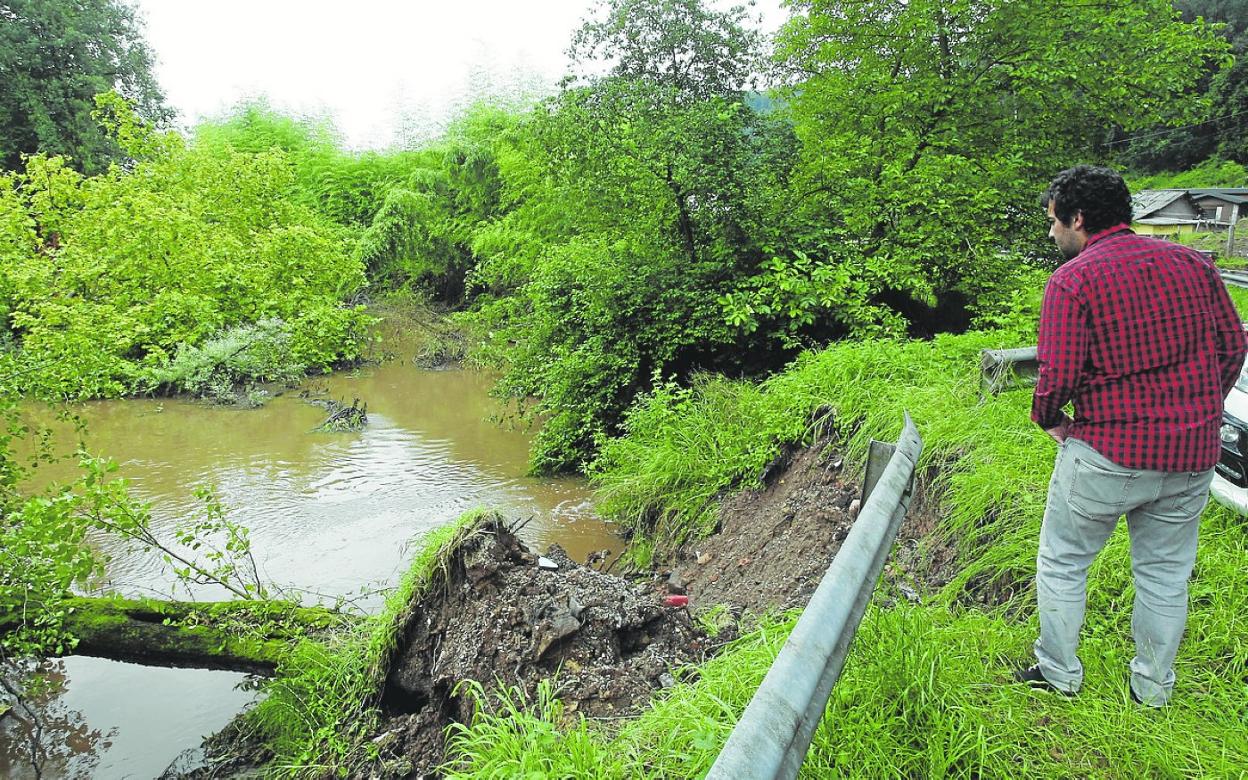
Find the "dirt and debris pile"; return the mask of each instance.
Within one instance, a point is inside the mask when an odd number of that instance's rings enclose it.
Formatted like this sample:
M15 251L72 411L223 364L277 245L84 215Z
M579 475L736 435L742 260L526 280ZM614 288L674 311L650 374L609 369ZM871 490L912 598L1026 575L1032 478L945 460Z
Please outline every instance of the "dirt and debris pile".
M443 760L443 731L451 721L469 722L473 703L456 685L470 678L490 686L519 686L532 698L541 679L553 678L565 709L592 717L615 717L637 711L658 688L672 684L672 668L702 660L705 641L684 610L667 607L653 587L575 564L558 545L539 557L500 522L490 521L466 539L449 560L445 584L422 597L410 613L386 681L382 707L389 719L375 741L390 755L410 760L413 777L427 774Z
M610 720L637 713L659 688L674 684L673 669L702 661L738 632L731 615L805 606L856 520L859 486L845 476L842 456L825 440L810 447L789 449L769 469L763 486L725 499L716 535L688 543L666 558L665 571L629 579L576 564L556 545L542 557L526 547L497 515L481 524L444 560L444 571L401 619L403 627L384 683L381 727L369 737L377 756L369 777L432 777L444 759L446 726L471 721L474 703L459 683L475 679L489 691L517 685L533 700L541 680L552 679L566 712ZM898 596L917 599L948 581L955 564L955 548L938 536L938 497L927 495L921 478L884 575ZM707 637L690 619L690 613L727 604L716 638Z
M768 471L763 487L733 495L721 504L718 533L683 545L667 561L669 590L687 593L694 608L723 604L733 611L758 615L769 610L802 607L808 602L855 521L859 507L860 486L845 479L843 458L826 440L809 447L787 449ZM953 561L953 548L932 538L937 518L918 486L885 575L907 596L938 587L949 575Z

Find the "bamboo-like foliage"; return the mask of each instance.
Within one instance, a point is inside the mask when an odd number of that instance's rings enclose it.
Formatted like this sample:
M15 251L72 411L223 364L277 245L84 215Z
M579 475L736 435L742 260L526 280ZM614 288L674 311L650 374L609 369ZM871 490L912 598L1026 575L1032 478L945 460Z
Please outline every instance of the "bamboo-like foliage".
M170 380L166 371L181 349L196 347L224 330L279 319L292 365L324 369L357 356L367 318L349 303L365 282L361 267L350 254L350 237L342 228L292 199L293 171L286 154L276 149L252 153L186 146L178 135L154 132L136 119L120 96L101 96L99 117L136 160L132 168L113 167L106 173L87 178L68 168L62 157L29 157L24 171L0 176L0 251L8 261L0 269L0 307L8 316L3 330L16 349L0 358L19 377L21 390L49 397L100 397L144 391Z

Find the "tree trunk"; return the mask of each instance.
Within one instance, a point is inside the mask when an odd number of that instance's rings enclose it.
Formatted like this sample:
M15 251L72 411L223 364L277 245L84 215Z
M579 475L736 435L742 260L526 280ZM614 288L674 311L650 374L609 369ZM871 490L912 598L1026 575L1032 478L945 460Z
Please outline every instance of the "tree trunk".
M280 601L191 602L76 597L63 600L55 609L65 608L64 628L77 642L70 653L152 665L206 668L271 675L299 640L354 623L358 618L318 607L302 607ZM21 622L20 615L0 614L0 633L16 630Z
M697 255L692 220L684 192L674 178L671 163L667 165L666 182L673 195L678 214L678 231L690 264L697 264Z

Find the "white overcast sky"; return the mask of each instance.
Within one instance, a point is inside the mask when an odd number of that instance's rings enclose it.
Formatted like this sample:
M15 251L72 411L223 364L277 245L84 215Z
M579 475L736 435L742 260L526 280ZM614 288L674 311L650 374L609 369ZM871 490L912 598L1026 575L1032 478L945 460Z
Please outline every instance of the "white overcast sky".
M398 117L406 115L414 125L434 126L457 107L466 104L473 85L485 78L501 91L518 82L554 84L566 69L565 51L575 28L590 10L593 0L354 0L137 0L148 40L157 59L157 78L184 125L222 112L246 98L265 96L275 108L300 114L329 114L351 148L380 148L395 142ZM778 0L760 0L751 13L764 15L764 30L773 31L786 16Z

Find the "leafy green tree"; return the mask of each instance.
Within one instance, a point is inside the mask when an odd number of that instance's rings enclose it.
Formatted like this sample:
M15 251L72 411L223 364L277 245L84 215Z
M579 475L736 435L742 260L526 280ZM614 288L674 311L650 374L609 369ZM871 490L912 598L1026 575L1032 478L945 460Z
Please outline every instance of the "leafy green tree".
M1119 157L1124 164L1136 170L1150 172L1187 170L1212 157L1244 163L1248 161L1248 67L1243 56L1248 52L1248 4L1234 0L1176 0L1175 6L1189 22L1201 20L1222 25L1221 34L1228 41L1237 59L1233 62L1219 59L1207 63L1202 70L1201 77L1184 99L1204 99L1208 105L1207 114L1191 125L1173 129L1158 127L1139 133L1124 133L1115 143L1121 151Z
M205 152L259 154L279 149L290 162L294 176L292 200L313 208L343 225L355 228L367 226L381 206L391 188L402 184L411 171L423 163L422 155L415 153L346 152L340 148L340 136L331 121L322 117L291 117L272 109L264 99L242 102L221 118L199 124L194 130L192 144Z
M574 78L592 81L598 68L609 62L612 77L664 87L658 98L692 103L704 99L737 95L754 83L759 68L762 42L758 31L749 28L746 6L735 6L723 11L714 10L699 0L600 0L591 15L574 34L569 53L575 64Z
M1174 100L1192 86L1203 64L1223 55L1225 44L1207 25L1181 22L1168 0L1147 0L1093 7L1083 0L918 0L901 4L884 0L799 0L779 43L779 57L794 83L789 95L797 134L802 142L803 164L785 211L794 238L789 251L757 280L758 294L736 306L747 328L751 309L787 302L790 317L839 317L843 289L914 321L929 319L933 330L947 329L971 310L1001 298L1021 261L1003 250L1030 243L1038 253L1044 231L1035 207L1035 194L1054 171L1078 161L1105 157L1100 143L1113 126L1140 130L1164 121L1180 123L1202 115L1202 101ZM788 288L791 278L813 279L826 278L834 293L825 298L820 285L796 297ZM897 324L885 315L877 326L892 330Z
M477 232L472 246L481 263L472 278L491 347L508 368L499 390L546 418L535 444L533 464L538 471L576 469L592 453L600 437L614 433L622 410L659 375L740 363L737 331L726 322L719 300L762 255L755 242L764 185L774 180L778 136L792 140L785 127L750 109L742 98L759 57L759 36L745 28L743 8L716 11L695 0L617 0L603 4L576 34L571 50L576 74L559 95L531 118L498 155L505 186L501 201L507 212Z
M1248 6L1240 0L1175 0L1174 5L1181 12L1184 19L1189 22L1201 19L1207 22L1224 24L1223 35L1232 45L1233 50L1238 54L1248 50Z
M1218 141L1215 154L1223 159L1248 165L1248 47L1244 47L1233 65L1220 71L1214 78L1212 91L1213 99L1213 111L1219 119L1211 123Z
M476 262L471 250L472 234L480 223L496 216L501 183L494 158L496 142L518 123L517 115L486 101L472 105L448 127L443 137L421 149L356 153L342 150L331 122L314 117L296 118L277 113L262 100L243 103L221 118L196 127L192 146L201 152L214 154L283 152L293 170L291 198L361 235L354 254L365 267L373 292L410 288L446 303L457 304L463 300L466 276Z
M612 0L598 4L598 17L590 17L575 34L569 52L585 86L576 89L574 77L559 103L572 138L548 137L548 142L586 149L561 169L566 178L585 182L584 197L592 197L589 188L610 196L616 188L658 186L660 207L691 264L699 261L699 253L740 215L731 212L742 204L752 133L757 132L758 118L743 102L746 89L752 85L761 61L761 37L747 26L746 9L741 5L717 12L698 0ZM636 212L609 207L599 210L619 225L636 219ZM587 76L607 63L611 65L606 77Z
M361 238L358 253L373 284L383 289L412 288L430 294L435 300L457 305L464 300L466 279L477 262L471 244L478 225L499 215L502 184L496 158L497 145L519 124L516 115L479 103L457 120L440 142L416 153L409 153L413 163L402 180L392 187Z
M20 168L21 156L38 152L70 158L74 167L87 174L102 171L121 151L92 118L94 95L114 90L130 100L141 117L157 124L172 117L153 73L152 59L133 6L126 0L6 0L0 7L0 157L6 169Z

